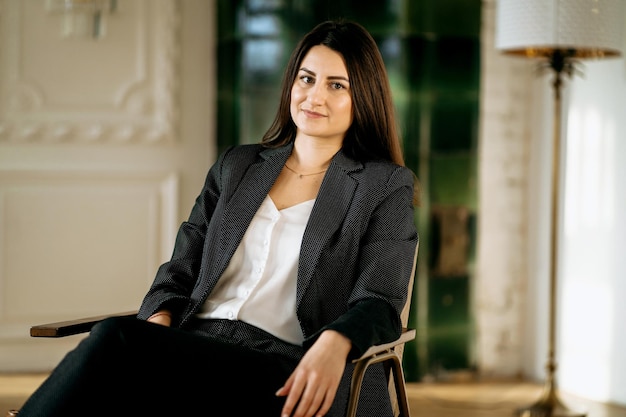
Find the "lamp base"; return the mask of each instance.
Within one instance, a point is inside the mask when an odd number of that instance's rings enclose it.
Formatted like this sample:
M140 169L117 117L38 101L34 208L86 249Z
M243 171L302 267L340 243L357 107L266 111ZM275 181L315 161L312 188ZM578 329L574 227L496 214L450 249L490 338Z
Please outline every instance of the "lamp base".
M518 417L586 417L586 413L574 411L567 408L559 398L551 378L549 377L542 394L538 401L528 406L522 407L515 410L514 415Z
M519 408L516 410L514 415L518 417L586 417L587 414L570 410L561 405L559 406L554 406L550 404L545 404L538 402L529 406Z

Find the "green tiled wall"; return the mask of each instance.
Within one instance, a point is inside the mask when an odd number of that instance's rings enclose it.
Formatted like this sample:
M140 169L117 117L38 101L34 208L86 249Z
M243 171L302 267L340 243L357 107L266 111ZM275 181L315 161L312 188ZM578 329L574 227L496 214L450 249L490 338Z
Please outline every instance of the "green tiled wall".
M218 133L219 150L230 144L257 142L270 124L276 109L282 72L291 51L300 37L317 23L328 18L345 17L358 21L370 31L379 45L388 70L402 131L406 163L419 175L424 191L424 203L416 216L421 239L418 273L410 324L420 330L418 338L405 349L405 372L408 380L419 380L440 370L466 369L472 366L471 350L472 330L471 303L473 248L475 242L477 151L480 55L480 0L218 0ZM466 234L469 240L466 275L450 277L431 273L429 260L438 239L433 234L431 207L461 207L469 212Z

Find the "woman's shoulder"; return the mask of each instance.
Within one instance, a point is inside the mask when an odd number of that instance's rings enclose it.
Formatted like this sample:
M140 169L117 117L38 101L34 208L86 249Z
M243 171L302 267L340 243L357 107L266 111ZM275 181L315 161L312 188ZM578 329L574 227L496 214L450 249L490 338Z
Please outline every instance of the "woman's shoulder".
M420 187L418 178L410 168L388 161L370 161L364 163L358 179L364 190L369 196L376 195L383 199L391 193L404 189L408 196L410 195L414 205L419 205L419 191Z
M408 181L412 182L415 176L412 170L408 167L399 165L390 161L382 160L371 160L363 163L363 171L364 177L370 181L379 182L383 181L386 182L391 180Z
M229 146L220 153L218 160L214 165L214 169L221 176L225 178L241 178L245 173L249 167L257 163L282 155L289 151L287 146L279 148L269 148L259 143L260 144L240 144Z
M289 153L293 145L292 144L288 144L278 147L268 147L260 143L256 143L252 144L239 144L230 146L223 151L220 156L224 160L231 160L244 161L246 160L252 162L258 158L267 159L276 156L284 156L285 153Z
M220 151L217 159L209 171L209 176L225 178L241 177L247 168L257 160L259 154L263 148L260 144L238 144L229 146Z
M261 144L255 143L257 144L240 144L232 145L228 147L221 152L221 156L224 158L240 158L253 157L257 155L265 149Z

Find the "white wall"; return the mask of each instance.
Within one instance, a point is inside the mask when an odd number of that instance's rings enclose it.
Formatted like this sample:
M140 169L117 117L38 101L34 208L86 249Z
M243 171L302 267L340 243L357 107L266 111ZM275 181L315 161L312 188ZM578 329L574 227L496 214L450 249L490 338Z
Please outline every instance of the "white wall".
M626 59L613 59L600 62L587 62L581 67L585 76L571 79L567 126L563 231L561 305L559 310L561 323L558 335L560 339L561 385L565 390L599 400L626 404L626 334L623 330L626 317L626 209Z
M527 238L528 209L525 203L529 186L528 169L529 147L531 130L529 123L532 86L533 81L532 70L529 62L503 56L494 49L495 1L484 1L483 8L481 47L481 79L479 165L479 203L477 253L475 281L473 285L474 312L476 327L476 361L482 376L510 376L519 374L522 364L522 351L527 344L522 336L526 317L522 314L526 300L527 262Z

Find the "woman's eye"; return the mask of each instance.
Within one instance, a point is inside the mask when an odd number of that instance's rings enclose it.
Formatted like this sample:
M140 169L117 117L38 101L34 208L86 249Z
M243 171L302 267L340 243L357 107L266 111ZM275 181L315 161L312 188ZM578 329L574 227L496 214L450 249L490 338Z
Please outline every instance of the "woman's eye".
M332 89L337 90L343 89L345 87L341 84L342 83L334 82L330 85Z
M314 82L314 81L313 77L306 75L302 76L301 75L300 79L303 83L308 84L310 84Z

